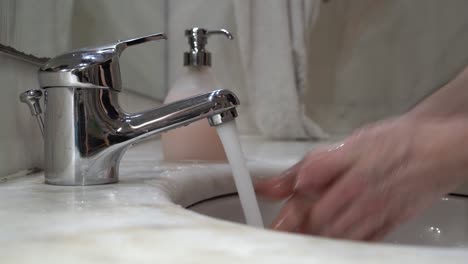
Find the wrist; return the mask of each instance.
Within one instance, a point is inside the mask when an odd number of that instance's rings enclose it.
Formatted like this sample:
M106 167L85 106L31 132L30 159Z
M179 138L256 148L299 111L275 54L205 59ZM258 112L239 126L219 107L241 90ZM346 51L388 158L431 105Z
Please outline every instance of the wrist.
M412 116L404 121L414 129L412 146L415 152L418 156L418 160L432 164L427 172L428 174L432 173L439 174L440 177L452 177L455 183L461 183L467 179L468 173L468 118L453 117L451 118L445 118L422 116L416 117Z

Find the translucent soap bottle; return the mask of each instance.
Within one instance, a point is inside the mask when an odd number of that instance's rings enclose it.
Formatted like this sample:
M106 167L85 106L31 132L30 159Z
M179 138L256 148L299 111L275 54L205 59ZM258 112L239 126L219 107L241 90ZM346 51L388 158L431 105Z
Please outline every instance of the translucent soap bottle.
M184 65L187 71L177 79L169 91L164 103L169 103L192 96L223 88L216 79L211 69L211 54L205 48L209 36L215 34L220 34L225 35L228 39L233 39L232 35L225 29L211 31L201 28L192 28L185 31L185 35L188 39L190 47L190 51L184 53ZM169 161L184 160L197 160L220 161L226 160L226 156L222 145L215 128L209 125L207 119L202 119L187 126L172 130L162 134L162 143L164 158Z

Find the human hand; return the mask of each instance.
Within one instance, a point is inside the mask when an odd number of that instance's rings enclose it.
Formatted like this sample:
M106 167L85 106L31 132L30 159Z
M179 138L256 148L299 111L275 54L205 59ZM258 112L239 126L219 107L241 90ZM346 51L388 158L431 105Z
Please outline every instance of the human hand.
M306 155L304 159L278 177L261 181L256 184L256 190L259 195L276 200L289 198L282 210L271 227L278 230L357 240L379 240L398 225L427 207L438 198L451 191L463 182L468 168L468 147L459 147L468 143L468 128L467 121L458 119L450 120L417 120L401 118L384 121L358 130L339 145L318 150Z

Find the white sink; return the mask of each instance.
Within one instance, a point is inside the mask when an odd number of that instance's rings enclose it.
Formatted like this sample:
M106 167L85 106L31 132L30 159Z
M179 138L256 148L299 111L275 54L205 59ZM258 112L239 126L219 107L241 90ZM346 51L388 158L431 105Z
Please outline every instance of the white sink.
M448 196L440 200L427 211L403 225L386 237L383 241L385 243L448 247L468 247L468 198L464 197ZM202 201L188 207L189 209L198 213L216 218L239 223L245 223L243 214L237 194L229 194ZM281 207L281 203L273 203L260 200L259 205L263 216L265 227L270 224L278 213Z

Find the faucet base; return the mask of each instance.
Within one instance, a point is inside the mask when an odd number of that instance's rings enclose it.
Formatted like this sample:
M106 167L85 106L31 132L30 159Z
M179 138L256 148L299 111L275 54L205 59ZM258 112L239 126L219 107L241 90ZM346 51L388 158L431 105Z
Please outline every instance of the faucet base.
M118 178L114 179L111 179L102 181L84 182L80 183L78 182L64 182L60 181L60 182L47 179L43 182L46 184L60 186L82 186L101 185L118 183Z
M116 183L120 180L118 178L119 172L118 163L105 170L98 171L91 169L82 173L81 171L67 170L54 171L48 170L45 171L45 183L50 185L71 186L78 186L99 185Z

